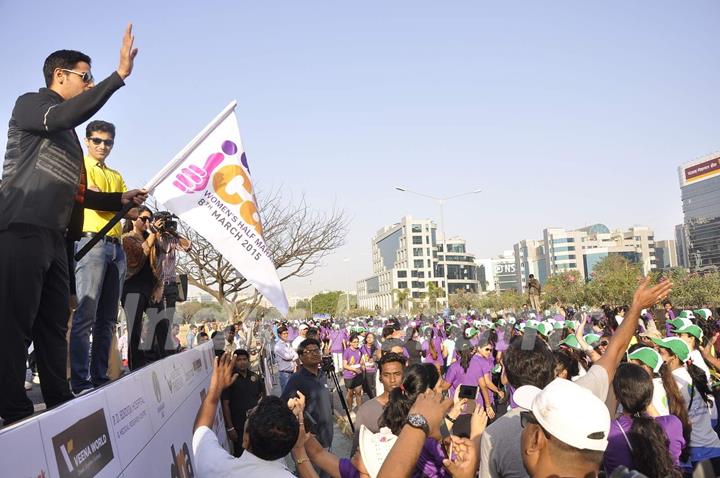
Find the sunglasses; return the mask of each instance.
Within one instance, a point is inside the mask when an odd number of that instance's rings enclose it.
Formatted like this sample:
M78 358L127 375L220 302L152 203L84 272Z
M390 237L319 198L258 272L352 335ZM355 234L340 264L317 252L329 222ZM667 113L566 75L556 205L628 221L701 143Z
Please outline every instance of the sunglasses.
M86 138L93 143L95 145L99 145L103 143L108 147L112 147L114 144L114 140L112 139L103 139L95 137Z
M320 349L318 348L313 348L311 349L306 349L305 348L304 353L311 354L318 354L320 353Z
M149 216L145 216L143 217L139 217L139 218L142 222L146 222L150 221L151 218Z
M80 72L68 69L61 69L61 71L63 71L75 74L79 76L81 76L81 80L86 84L92 83L94 80L92 74L89 72Z

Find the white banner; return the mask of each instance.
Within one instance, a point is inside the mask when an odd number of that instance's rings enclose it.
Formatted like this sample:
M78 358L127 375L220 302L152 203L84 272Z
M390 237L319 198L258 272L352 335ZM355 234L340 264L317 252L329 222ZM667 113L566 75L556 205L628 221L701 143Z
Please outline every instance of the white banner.
M172 478L193 477L192 427L201 402L207 392L212 372L214 353L210 342L188 351L166 358L90 393L30 419L0 430L0 475L4 478L67 478L168 476ZM222 446L229 450L222 414L218 405L214 427Z
M266 298L285 316L288 310L288 301L264 239L248 163L243 148L235 115L233 102L146 186L156 199L206 239Z

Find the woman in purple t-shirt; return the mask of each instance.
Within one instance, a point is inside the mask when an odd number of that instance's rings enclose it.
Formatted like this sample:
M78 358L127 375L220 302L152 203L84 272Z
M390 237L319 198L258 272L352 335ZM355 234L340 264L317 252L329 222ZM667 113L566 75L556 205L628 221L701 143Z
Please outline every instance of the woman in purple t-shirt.
M639 365L629 363L619 365L613 381L613 387L616 397L623 408L623 412L616 419L612 420L604 460L605 470L608 476L619 466L623 465L651 477L682 477L678 467L681 451L686 445L680 420L674 415L659 416L651 417L648 412L657 413L650 407L654 388L651 378Z
M343 353L343 377L347 391L347 397L346 399L349 411L353 409L353 397L354 397L359 408L362 400L362 386L363 378L362 367L364 363L361 352L359 348L359 339L358 334L354 333L349 336L349 347Z
M500 399L504 399L505 393L494 384L492 379L492 375L495 364L493 353L493 346L483 337L481 337L477 351L477 355L482 364L483 375L479 385L482 395L486 399L484 403L486 412L490 419L494 418L495 414L493 407L495 393Z
M483 378L485 367L479 357L475 355L475 349L468 343L464 343L459 353L459 359L449 367L445 377L445 381L449 387L449 396L454 397L456 389L462 385L480 387L480 383ZM475 400L479 407L485 404L485 398L481 393L477 393Z
M423 363L433 363L441 374L442 371L442 366L447 355L442 344L442 338L436 334L435 328L428 328L429 335L422 345Z

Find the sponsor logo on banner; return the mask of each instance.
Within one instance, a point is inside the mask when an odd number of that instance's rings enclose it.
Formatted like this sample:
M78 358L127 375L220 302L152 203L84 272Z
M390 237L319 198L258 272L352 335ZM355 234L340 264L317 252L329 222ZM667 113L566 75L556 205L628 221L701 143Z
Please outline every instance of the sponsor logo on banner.
M60 478L79 478L96 476L114 457L111 441L104 410L103 408L81 419L65 430L52 437L52 441Z
M169 164L159 172L147 187L156 199L209 242L269 301L285 316L288 309L287 299L264 237L247 157L243 149L235 115L233 102L214 120Z
M173 395L182 389L185 383L183 378L183 374L182 367L177 362L173 362L170 368L167 369L164 375L165 380L167 384L168 388Z
M174 445L171 445L171 452L173 461L170 467L170 474L171 478L194 478L194 472L189 447L187 443L183 443L182 447L183 448L176 453Z

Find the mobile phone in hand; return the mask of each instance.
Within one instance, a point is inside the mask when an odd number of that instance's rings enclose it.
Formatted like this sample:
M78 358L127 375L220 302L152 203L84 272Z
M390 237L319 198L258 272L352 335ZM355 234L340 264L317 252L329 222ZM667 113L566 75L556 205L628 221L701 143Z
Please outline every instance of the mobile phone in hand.
M477 392L478 386L460 385L459 393L458 394L458 398L462 399L465 398L474 400L477 396Z

